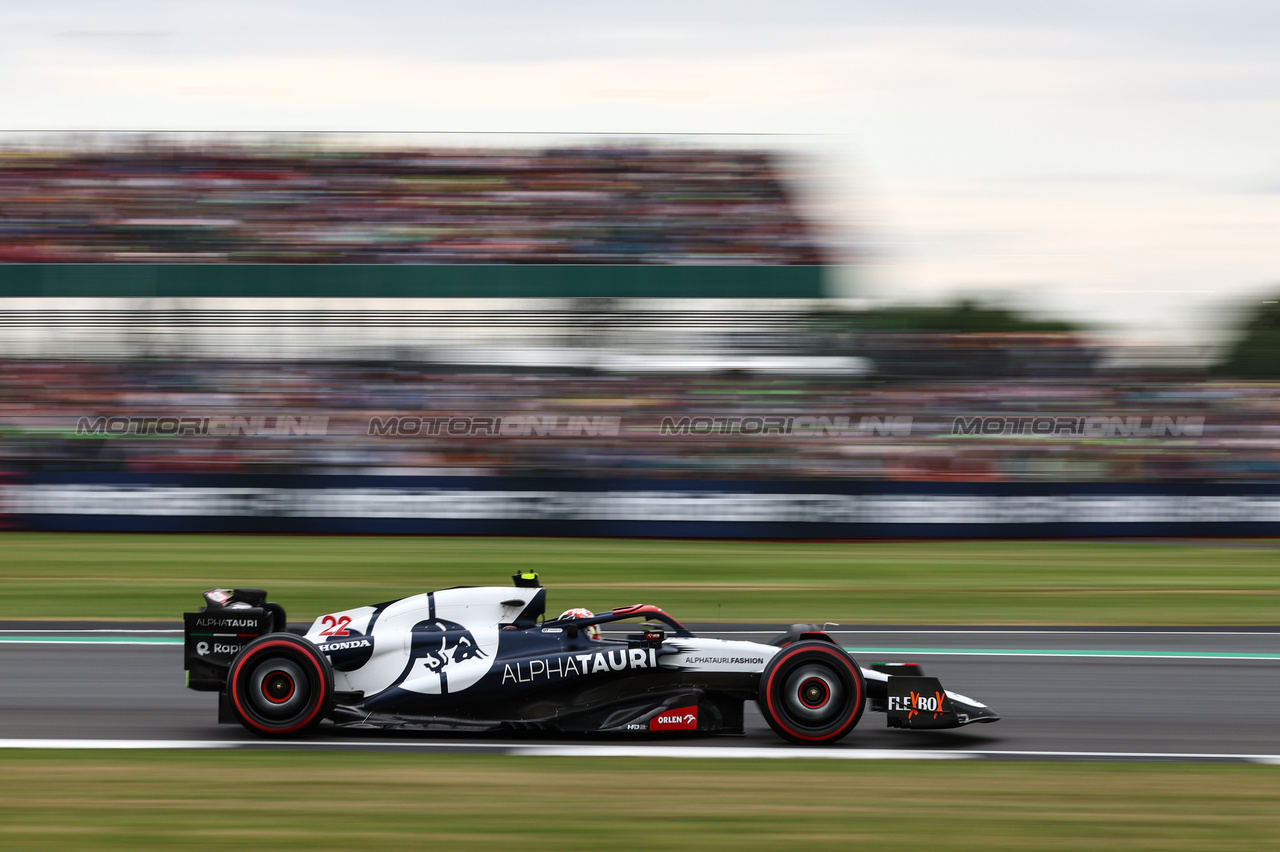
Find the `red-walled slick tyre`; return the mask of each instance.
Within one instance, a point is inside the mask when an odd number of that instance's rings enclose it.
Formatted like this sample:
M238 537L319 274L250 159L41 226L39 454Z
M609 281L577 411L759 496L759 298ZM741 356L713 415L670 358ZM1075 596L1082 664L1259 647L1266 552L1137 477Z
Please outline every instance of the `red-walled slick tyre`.
M246 729L264 737L283 737L299 735L315 727L330 712L334 688L332 670L328 660L310 641L291 634L275 633L261 636L247 644L234 659L229 669L227 682L228 702L234 715Z
M842 649L826 641L810 640L787 645L773 657L763 672L757 700L766 722L782 738L796 744L816 745L833 743L847 735L857 724L865 707L866 692L863 678L856 664Z

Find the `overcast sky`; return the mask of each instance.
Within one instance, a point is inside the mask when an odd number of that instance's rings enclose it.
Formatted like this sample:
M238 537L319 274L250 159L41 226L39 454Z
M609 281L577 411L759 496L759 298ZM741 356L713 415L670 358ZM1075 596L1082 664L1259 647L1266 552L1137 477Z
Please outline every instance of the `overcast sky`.
M1280 2L1193 1L864 2L860 0L579 2L236 2L2 2L0 9L0 123L5 129L306 130L492 132L789 134L768 144L811 149L831 174L828 193L853 239L872 243L877 261L862 272L861 285L874 295L918 299L958 293L1004 293L1036 305L1086 313L1170 340L1221 315L1208 309L1280 287Z

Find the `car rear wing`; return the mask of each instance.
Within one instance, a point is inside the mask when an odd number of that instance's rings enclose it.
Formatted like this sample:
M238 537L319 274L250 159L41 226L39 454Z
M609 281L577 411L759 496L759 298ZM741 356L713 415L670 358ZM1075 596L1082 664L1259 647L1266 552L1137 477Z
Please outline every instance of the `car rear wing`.
M286 630L286 613L281 605L266 601L266 591L258 589L213 589L203 593L207 605L197 612L184 614L184 667L187 673L187 687L201 691L220 691L225 689L227 673L232 659L249 642L260 635Z

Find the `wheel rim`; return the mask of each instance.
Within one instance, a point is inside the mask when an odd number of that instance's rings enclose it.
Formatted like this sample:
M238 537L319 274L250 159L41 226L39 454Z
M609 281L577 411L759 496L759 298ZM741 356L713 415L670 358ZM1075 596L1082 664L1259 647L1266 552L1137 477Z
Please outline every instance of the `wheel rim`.
M786 714L798 725L812 729L822 728L838 720L844 711L845 686L835 671L826 665L818 663L808 663L797 667L787 675L781 693Z
M816 677L812 677L803 682L798 691L798 696L800 701L806 709L819 710L823 708L831 698L831 692L824 680Z
M292 660L281 657L274 657L263 661L254 668L248 679L246 692L249 703L254 712L273 722L287 721L306 709L311 691L305 674L299 665Z
M293 695L296 689L296 684L293 678L288 672L278 669L267 674L262 683L262 691L266 699L273 704L282 704L287 702Z

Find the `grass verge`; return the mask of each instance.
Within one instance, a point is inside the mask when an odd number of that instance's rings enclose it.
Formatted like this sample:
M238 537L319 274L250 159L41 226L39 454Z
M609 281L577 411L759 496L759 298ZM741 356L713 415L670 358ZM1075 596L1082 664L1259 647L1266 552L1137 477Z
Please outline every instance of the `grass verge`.
M0 846L11 849L194 850L317 848L553 850L623 846L651 849L756 850L942 849L946 851L1015 849L1202 850L1273 848L1280 837L1280 771L1268 766L770 761L558 759L408 754L292 753L272 752L99 753L7 752L0 759Z
M458 585L506 584L514 570L538 570L549 588L550 609L585 606L598 610L638 602L655 603L682 620L694 622L738 621L933 624L1112 624L1235 625L1275 623L1280 594L1280 551L1264 541L1236 547L1207 544L1076 542L986 542L821 543L519 538L337 537L1 533L0 542L0 619L175 619L201 604L199 592L214 586L265 587L297 619L428 590Z

